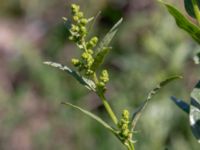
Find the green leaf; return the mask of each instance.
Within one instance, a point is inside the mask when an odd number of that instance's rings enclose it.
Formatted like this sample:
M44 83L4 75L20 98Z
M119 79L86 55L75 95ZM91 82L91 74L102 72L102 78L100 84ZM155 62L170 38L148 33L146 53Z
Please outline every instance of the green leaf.
M177 25L182 29L186 31L186 32L190 34L190 36L200 44L200 28L188 20L181 12L171 5L166 3L161 0L159 1L166 6L168 10L169 13L173 16L175 20Z
M103 39L99 44L97 48L97 54L95 55L94 62L92 66L92 70L94 71L98 69L99 67L103 62L105 57L109 52L111 49L111 47L108 47L109 44L115 35L118 30L119 25L122 23L123 19L121 18L110 30L105 36Z
M81 76L79 73L73 70L72 70L68 67L58 63L47 61L45 62L44 63L44 64L57 68L66 72L75 78L79 83L83 85L87 88L92 91L96 91L96 87L95 83L91 80Z
M123 19L121 18L110 30L105 36L103 39L99 44L97 48L97 50L98 52L102 50L104 47L108 47L109 44L115 35L118 30L119 25L122 23Z
M75 109L80 111L89 117L93 119L99 123L104 127L116 135L116 131L109 125L99 117L92 113L88 111L77 106L67 102L63 102L61 103L67 106L69 106Z
M157 94L160 89L172 81L178 79L183 78L180 76L175 76L168 78L158 84L154 89L150 91L146 99L134 113L133 112L131 123L132 121L132 129L133 131L139 119L140 118L143 111L146 107L148 103L152 98L155 94Z
M190 16L194 18L196 18L195 15L193 7L192 0L184 0L184 3L185 9ZM197 0L197 3L200 9L200 0Z
M199 81L193 90L191 94L190 110L189 118L190 122L191 129L193 134L196 138L198 141L199 143L200 141L200 81Z
M96 21L99 16L100 16L101 12L100 10L95 16L96 17L92 17L88 19L88 22L91 22L88 28L88 32L90 32L92 28L93 28Z
M178 107L188 114L189 114L190 110L190 105L185 102L182 100L175 98L177 97L172 96L171 99Z
M97 70L99 67L104 61L105 56L108 54L111 49L112 48L107 47L105 48L104 48L100 51L98 52L94 59L94 62L91 68L93 71Z

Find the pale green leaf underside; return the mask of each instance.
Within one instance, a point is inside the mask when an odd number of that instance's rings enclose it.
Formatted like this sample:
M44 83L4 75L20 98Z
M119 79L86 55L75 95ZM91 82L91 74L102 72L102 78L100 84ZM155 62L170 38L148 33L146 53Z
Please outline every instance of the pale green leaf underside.
M188 33L189 33L192 38L200 44L200 28L188 20L181 12L171 5L164 2L160 0L159 1L166 6L169 13L173 16L175 20L177 25L182 29L186 31Z
M61 103L67 106L69 106L77 110L78 110L83 113L89 117L93 119L99 123L104 127L109 130L116 135L116 131L109 125L99 117L92 113L88 111L77 106L67 102L63 102Z
M68 67L58 63L47 61L45 62L44 63L44 64L57 68L66 72L75 78L79 83L83 85L90 90L95 91L96 86L94 82L93 81L81 76L80 74L73 70Z
M132 120L132 127L133 131L135 127L137 123L137 122L141 116L143 110L144 110L148 103L152 98L155 94L157 94L160 89L172 81L176 79L179 79L183 77L180 76L175 76L168 78L158 84L154 89L150 91L147 97L147 98L137 110L133 113Z

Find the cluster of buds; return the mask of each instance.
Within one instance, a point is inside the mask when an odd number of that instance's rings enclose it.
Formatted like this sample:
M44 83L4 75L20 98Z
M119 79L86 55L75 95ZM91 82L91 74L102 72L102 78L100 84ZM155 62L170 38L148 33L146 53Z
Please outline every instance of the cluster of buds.
M87 34L87 30L86 26L88 22L88 19L84 18L83 12L80 11L80 6L76 5L77 4L72 4L71 7L71 11L73 16L73 20L74 24L71 25L71 29L70 30L71 36L69 36L69 39L77 43L77 44L81 43L81 41Z
M124 143L125 143L130 140L132 139L132 133L129 128L130 120L129 122L130 118L130 115L128 110L123 110L122 116L119 122L118 121L119 135L120 137Z
M92 69L91 68L92 64L94 63L94 59L92 55L93 51L87 51L89 50L85 51L84 51L81 56L81 59L80 60L75 58L72 59L72 64L76 67L77 67L80 72L83 71L84 71L85 75L88 76L92 75L94 73Z
M100 80L98 84L99 88L101 88L104 92L106 90L105 85L109 80L109 75L107 70L102 70L100 77Z
M73 41L77 44L79 48L83 50L83 52L80 59L73 58L72 60L72 64L76 67L79 69L77 70L84 72L85 75L88 76L92 75L95 72L91 69L94 62L94 56L93 48L97 45L98 39L97 37L92 37L87 43L85 39L85 38L87 35L87 30L86 26L89 21L89 19L86 19L84 16L83 12L80 11L80 7L78 5L74 4L72 4L71 7L71 11L73 16L73 20L74 24L71 25L71 29L69 30L71 34L71 36L69 36L69 39Z
M71 61L74 66L81 72L86 76L88 76L88 77L94 74L94 66L95 58L94 49L97 45L98 41L98 37L95 36L90 39L87 41L86 42L87 30L87 25L90 20L90 19L85 18L83 12L80 11L80 7L78 5L74 4L71 5L72 21L73 19L72 24L70 30L69 30L71 35L69 37L70 40L74 41L77 45L82 51L81 57L79 59L75 58L74 57ZM104 91L106 90L105 85L109 80L109 76L107 70L103 70L100 75L98 83L97 83L100 90Z
M95 47L97 43L98 39L97 37L93 37L89 42L88 41L86 45L87 47L83 50L83 54L82 52L80 60L78 59L73 58L72 60L72 64L76 67L77 67L79 71L83 71L86 76L89 76L93 74L95 72L92 70L92 66L94 62L94 55L93 57L94 53L93 50L91 48Z

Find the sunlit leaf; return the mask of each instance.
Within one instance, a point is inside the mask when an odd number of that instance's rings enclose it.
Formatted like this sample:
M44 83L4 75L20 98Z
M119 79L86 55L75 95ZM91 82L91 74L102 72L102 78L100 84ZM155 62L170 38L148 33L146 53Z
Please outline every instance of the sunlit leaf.
M184 30L188 33L189 33L192 38L200 44L200 28L187 19L181 12L171 5L164 2L160 0L160 2L166 6L168 10L169 13L173 16L176 21L176 23L180 28Z
M133 113L132 118L132 129L133 131L138 121L141 116L143 110L144 110L148 103L152 98L155 94L157 94L160 89L172 81L178 79L183 78L180 76L174 76L169 78L168 78L158 84L154 89L150 91L148 95L146 100L142 103L138 109Z
M61 103L67 106L69 106L77 110L78 110L83 113L89 117L93 119L99 123L104 127L109 130L113 133L116 134L116 131L109 125L99 117L92 113L88 111L77 106L67 102L63 102Z
M177 97L172 96L171 99L178 107L188 114L189 114L190 110L190 105L185 102L182 100L175 98Z
M83 85L90 90L95 91L96 86L94 82L93 81L83 77L78 73L77 72L73 70L68 67L58 63L47 61L45 62L44 63L44 64L57 68L66 72L75 78L79 83Z
M200 142L200 81L199 81L193 90L191 94L190 112L189 118L192 131L193 135L197 138L198 142Z

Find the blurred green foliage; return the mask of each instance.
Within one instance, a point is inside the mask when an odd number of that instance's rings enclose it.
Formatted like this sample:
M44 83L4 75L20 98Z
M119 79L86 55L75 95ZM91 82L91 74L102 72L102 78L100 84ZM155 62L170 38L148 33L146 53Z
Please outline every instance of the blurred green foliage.
M116 138L108 133L98 124L76 112L60 105L61 100L71 102L88 109L96 113L103 118L107 118L104 112L97 97L80 87L78 83L69 76L62 72L49 68L41 63L45 60L53 60L65 64L70 64L70 58L76 55L75 47L67 39L68 34L62 21L61 16L69 16L69 7L72 1L59 1L53 0L49 1L29 0L31 1L19 0L2 0L0 7L0 115L0 149L5 150L15 149L16 150L30 150L35 149L40 150L80 150L84 149L89 150L122 149L123 147ZM111 104L116 110L120 110L118 116L125 107L131 112L145 99L147 94L159 81L168 76L174 74L178 74L183 75L184 79L173 83L164 88L151 102L145 111L137 127L138 132L134 134L137 140L136 149L141 150L158 150L162 149L177 150L198 150L199 146L190 131L187 115L178 110L170 100L170 95L175 95L184 99L189 99L189 93L198 79L199 72L198 67L194 65L192 58L195 52L199 50L198 45L185 33L176 27L174 20L167 13L163 6L154 1L144 0L132 0L125 1L115 0L109 0L97 1L87 0L78 2L86 13L88 17L95 15L98 11L102 12L95 25L95 29L91 31L91 35L96 34L104 35L114 23L123 16L124 20L117 35L112 43L113 49L106 61L106 66L111 73L110 82L108 86L109 99Z

